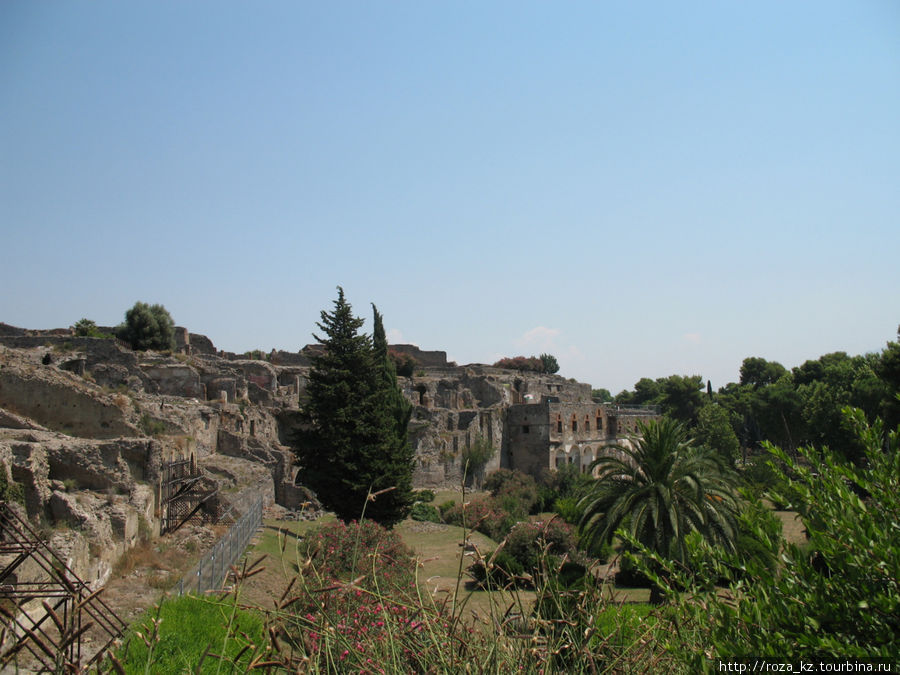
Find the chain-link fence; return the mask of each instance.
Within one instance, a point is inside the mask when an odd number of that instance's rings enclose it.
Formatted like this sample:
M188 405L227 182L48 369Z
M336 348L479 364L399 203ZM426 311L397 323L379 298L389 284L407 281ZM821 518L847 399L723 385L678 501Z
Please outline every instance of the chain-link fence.
M242 555L254 534L258 531L262 524L262 496L258 496L244 513L208 553L204 555L197 565L182 578L176 587L179 595L187 593L202 593L209 590L217 590L221 587L229 569Z

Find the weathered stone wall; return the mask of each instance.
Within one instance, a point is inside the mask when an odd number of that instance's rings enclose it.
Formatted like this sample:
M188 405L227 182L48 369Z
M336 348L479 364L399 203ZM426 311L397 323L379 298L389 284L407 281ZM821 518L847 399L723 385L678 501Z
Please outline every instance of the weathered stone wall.
M140 363L140 369L155 386L155 393L167 395L206 399L206 387L202 384L200 376L196 369L187 364L160 362Z
M79 378L73 374L46 367L8 365L0 370L0 407L29 418L48 428L75 436L94 438L110 438L139 435L137 429L127 421L126 412L112 396L97 392L90 392L77 385Z
M446 367L448 364L447 359L447 355L445 351L425 351L414 345L408 344L390 344L388 350L401 354L407 355L415 359L419 367Z
M190 353L193 355L217 355L217 350L213 343L207 336L194 333L189 334Z
M486 440L496 448L496 453L483 470L488 473L504 465L503 442L504 408L459 410L431 409L420 406L415 411L410 426L410 441L416 451L416 464L412 483L418 487L458 487L463 479L464 451L479 438Z
M512 405L509 409L507 415L506 451L509 457L511 467L534 476L540 476L549 470L550 425L549 404L545 403Z

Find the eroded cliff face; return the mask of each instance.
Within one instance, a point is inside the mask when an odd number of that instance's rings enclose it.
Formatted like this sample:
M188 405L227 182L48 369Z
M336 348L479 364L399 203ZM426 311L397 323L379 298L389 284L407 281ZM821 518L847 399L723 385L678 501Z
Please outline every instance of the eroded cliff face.
M104 584L117 560L142 537L154 537L160 532L160 479L166 462L194 459L202 474L201 484L209 491L218 489L216 509L224 511L250 493L261 493L267 506L278 502L289 505L308 494L293 486L292 453L281 441L282 428L277 419L280 408L295 408L299 386L296 368L277 370L263 362L232 361L214 356L170 355L133 352L108 340L53 335L0 337L0 467L9 496L19 489L29 518L53 537L55 547L66 555L71 568L82 578L99 587ZM279 375L289 378L287 386L278 381Z

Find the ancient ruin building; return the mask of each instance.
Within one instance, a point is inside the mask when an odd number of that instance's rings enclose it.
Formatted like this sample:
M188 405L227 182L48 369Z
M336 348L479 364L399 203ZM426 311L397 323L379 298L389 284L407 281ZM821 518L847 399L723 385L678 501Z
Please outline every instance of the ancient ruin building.
M653 407L603 404L583 400L565 401L556 396L546 395L538 402L510 406L507 419L508 441L511 467L536 476L567 464L578 466L582 472L587 472L592 462L605 453L614 452L617 445L628 445L639 431L637 423L659 418L659 412Z

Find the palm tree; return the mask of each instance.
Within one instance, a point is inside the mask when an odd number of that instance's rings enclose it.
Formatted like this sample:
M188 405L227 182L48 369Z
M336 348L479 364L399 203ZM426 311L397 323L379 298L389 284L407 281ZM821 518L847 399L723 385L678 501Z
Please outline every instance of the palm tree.
M687 560L686 535L695 530L709 540L733 550L736 536L736 520L739 498L736 492L736 475L710 451L694 446L683 425L671 419L639 425L641 436L632 447L622 445L613 447L619 452L598 458L590 467L597 470L597 479L590 490L578 503L583 513L578 528L590 548L599 543L610 543L616 531L622 526L638 541L664 558L683 563ZM651 601L661 601L660 589L652 588Z

